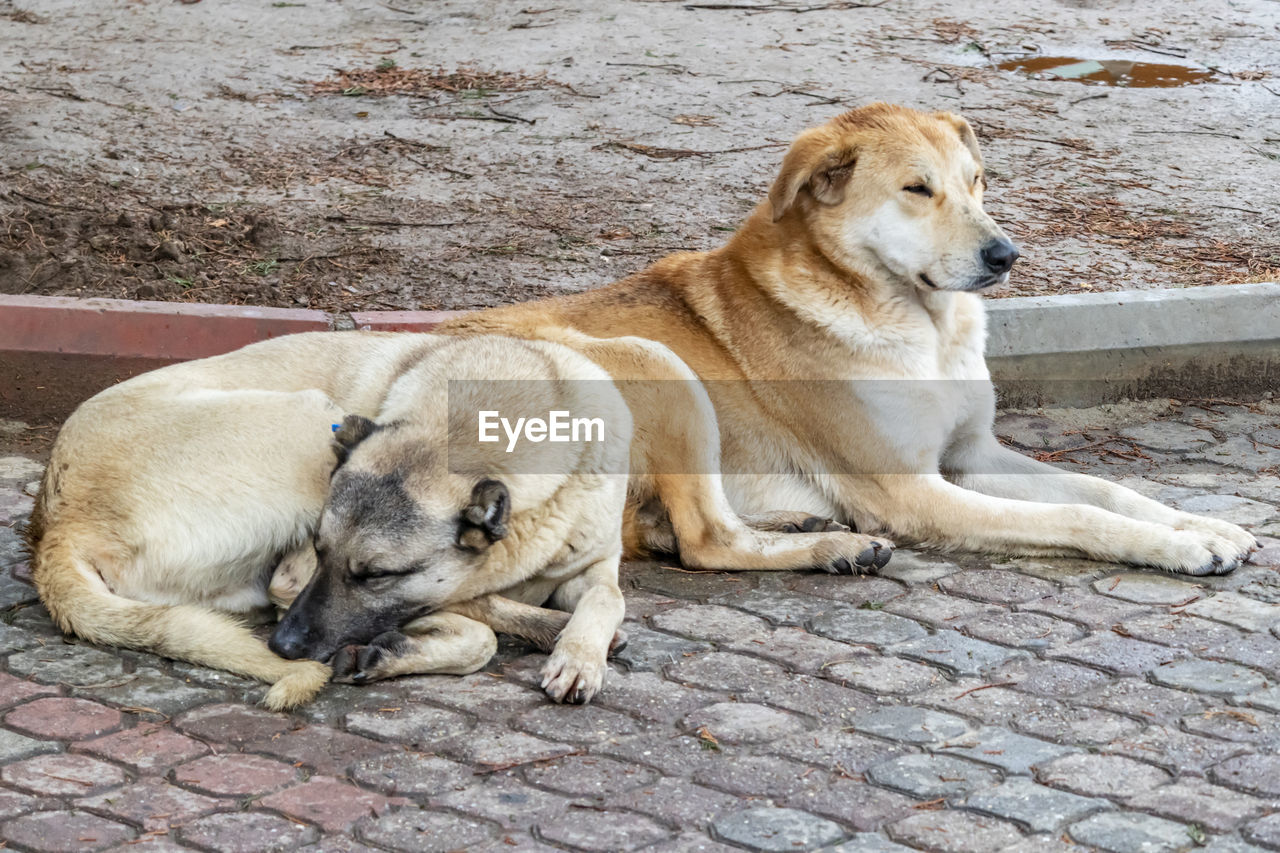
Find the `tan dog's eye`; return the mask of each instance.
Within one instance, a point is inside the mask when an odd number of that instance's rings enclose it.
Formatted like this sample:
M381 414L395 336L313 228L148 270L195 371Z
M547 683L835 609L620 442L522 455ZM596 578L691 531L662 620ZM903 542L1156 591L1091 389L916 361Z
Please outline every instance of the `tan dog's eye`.
M903 189L904 191L930 198L934 195L933 191L923 184L906 185Z

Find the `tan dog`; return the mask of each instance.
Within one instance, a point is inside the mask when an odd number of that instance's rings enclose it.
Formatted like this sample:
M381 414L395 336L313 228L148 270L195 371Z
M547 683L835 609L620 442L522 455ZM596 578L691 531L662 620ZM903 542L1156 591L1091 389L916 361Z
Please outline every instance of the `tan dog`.
M322 661L333 658L337 678L361 682L412 672L465 673L484 665L496 649L495 629L523 636L551 650L543 685L556 700L588 701L599 688L624 607L617 580L626 494L663 497L690 563L745 568L819 567L841 572L882 558L869 538L840 530L783 535L752 530L732 512L716 477L667 476L664 471L712 470L719 460L711 405L687 368L660 344L625 338L602 342L567 334L578 350L606 359L625 376L679 382L638 383L625 402L606 371L564 346L506 338L313 332L256 344L226 355L157 370L108 389L77 408L59 433L28 530L36 586L60 627L95 642L149 651L272 682L265 704L280 709L308 701L330 676ZM479 437L479 411L564 411L601 421L600 440L559 444L536 460ZM268 605L268 595L279 605L295 600L267 646L233 615ZM760 521L765 526L826 527L795 513L778 513ZM659 415L633 431L629 404ZM571 617L534 607L549 601ZM628 480L629 455L643 469Z
M984 360L985 322L979 291L1004 282L1018 252L981 207L985 180L975 133L960 116L879 104L857 109L799 135L767 197L725 247L710 252L673 255L610 287L564 298L494 309L452 321L443 330L458 333L495 332L554 339L569 329L599 338L639 336L663 343L704 381L718 417L724 469L740 473L723 479L732 507L745 515L781 505L926 545L1015 554L1078 555L1198 575L1231 571L1258 543L1237 525L1176 511L1109 482L1052 468L1002 447L993 436L994 395ZM632 524L629 536L644 540L643 525Z

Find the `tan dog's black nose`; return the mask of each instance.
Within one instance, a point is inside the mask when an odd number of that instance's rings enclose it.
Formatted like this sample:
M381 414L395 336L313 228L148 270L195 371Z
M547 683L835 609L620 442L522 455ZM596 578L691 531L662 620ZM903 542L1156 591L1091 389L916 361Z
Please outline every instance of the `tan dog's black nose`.
M1002 238L993 240L982 247L980 254L982 261L991 273L998 275L1008 272L1020 256L1018 249L1011 241Z

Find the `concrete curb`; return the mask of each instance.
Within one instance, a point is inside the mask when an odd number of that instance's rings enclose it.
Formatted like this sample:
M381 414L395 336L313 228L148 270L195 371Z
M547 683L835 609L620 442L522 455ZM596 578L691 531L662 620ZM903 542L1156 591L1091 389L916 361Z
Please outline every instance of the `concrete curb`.
M1165 290L1075 294L988 301L988 363L1001 391L1003 406L1088 405L1128 398L1171 397L1255 397L1280 387L1280 282Z
M1280 283L1264 283L1183 289L1014 298L988 301L989 327L988 361L1005 405L1080 405L1151 396L1255 396L1280 385ZM240 306L0 295L0 402L4 417L41 420L63 418L82 400L113 383L165 364L220 354L259 340L297 332L355 328L385 331L427 331L457 312L386 311L331 315L317 311Z

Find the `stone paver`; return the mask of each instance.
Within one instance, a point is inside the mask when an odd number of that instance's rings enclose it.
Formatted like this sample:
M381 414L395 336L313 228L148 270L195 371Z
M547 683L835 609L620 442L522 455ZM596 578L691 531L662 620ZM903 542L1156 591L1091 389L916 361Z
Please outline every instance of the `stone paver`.
M212 815L185 823L180 830L182 840L203 847L231 853L286 853L316 840L320 836L317 829L267 812L236 812Z
M144 723L135 727L90 741L75 744L71 749L123 764L141 774L163 772L172 766L206 754L210 750L204 743L181 734L166 726Z
M934 748L950 754L964 756L972 760L994 765L1014 774L1028 774L1036 765L1045 764L1057 758L1075 751L1073 747L1060 745L1019 734L1006 729L992 726L985 727Z
M1077 842L1097 847L1115 853L1173 853L1189 849L1193 840L1186 825L1140 813L1104 812L1084 819L1069 828L1070 837Z
M776 808L755 808L724 816L713 823L714 834L725 840L755 850L783 853L794 850L808 851L840 841L848 834L836 823L796 809Z
M1257 672L1236 665L1212 661L1191 660L1177 662L1152 670L1151 677L1156 684L1198 692L1228 695L1241 695L1251 693L1268 685L1269 681Z
M31 682L0 672L0 708L7 708L36 697L56 694L56 688ZM0 623L0 630L8 633L0 633L0 647L11 652L23 648L19 640L23 633ZM9 643L9 633L13 635L13 644Z
M689 715L685 721L686 729L691 731L704 729L718 740L733 744L769 742L805 728L803 721L794 715L753 703L726 702L713 705Z
M134 839L138 834L131 827L82 811L39 812L15 819L0 827L0 837L23 848L41 853L81 853L100 850Z
M1280 814L1273 814L1255 822L1246 829L1243 834L1245 838L1263 845L1270 849L1280 849Z
M650 846L672 834L670 830L647 816L620 810L606 811L585 810L562 815L539 824L535 831L536 837L556 845L563 845L573 849L610 853L614 851L628 851Z
M173 773L174 781L188 788L215 796L245 797L263 795L293 782L298 778L298 768L290 764L254 755L223 754L208 756L177 767Z
M474 771L467 765L416 752L402 752L368 759L354 766L351 775L355 781L388 794L415 795L428 795L465 788L473 779Z
M1036 769L1036 778L1044 784L1083 795L1109 797L1121 799L1136 795L1170 782L1171 776L1162 769L1121 756L1089 754L1074 754L1050 762Z
M949 755L911 754L898 757L871 767L865 775L874 783L897 790L923 800L954 797L978 789L988 787L999 781L999 774L993 770Z
M63 740L80 740L103 734L119 727L123 719L118 710L93 702L69 698L43 698L27 703L8 713L3 719L5 725L40 738Z
M986 815L956 810L922 811L891 825L887 830L893 839L918 849L951 853L993 853L1017 842L1023 836L1014 824Z
M988 668L997 666L1024 653L963 635L955 631L940 631L934 635L895 645L890 649L893 653L940 666L958 675L975 675Z
M1146 792L1130 799L1128 806L1172 819L1192 822L1213 832L1230 832L1269 809L1266 801L1193 778L1186 778L1169 785Z
M1036 832L1054 832L1064 825L1090 813L1112 807L1106 800L1084 797L1052 789L1036 783L1024 777L1013 777L998 786L974 793L963 801L967 807L1021 824Z
M1185 612L1208 619L1231 624L1249 631L1264 631L1276 627L1276 607L1274 603L1255 600L1235 592L1225 591L1195 602L1187 607Z
M473 724L466 716L457 712L425 706L390 708L349 714L346 718L347 731L373 738L398 741L413 746L427 745L467 731Z
M922 708L898 706L884 709L862 717L854 725L855 730L888 739L917 744L932 744L955 739L970 729L970 725L962 718Z
M1093 589L1101 594L1134 603L1176 606L1187 604L1204 596L1206 591L1200 585L1168 575L1149 573L1126 572L1112 577L1100 578L1092 584Z
M924 636L926 632L919 624L911 620L878 610L861 609L845 606L824 611L810 621L810 630L822 636L846 643L884 646Z
M408 850L435 853L476 848L493 838L497 829L490 824L461 816L418 809L407 809L362 823L357 829L357 836L369 842L395 850Z
M550 704L537 685L543 657L507 640L492 666L468 677L422 676L363 686L331 685L313 705L287 715L253 706L263 687L230 674L62 639L28 586L18 536L0 523L0 716L0 842L15 850L161 852L192 849L345 853L400 849L517 853L563 849L676 851L819 850L860 853L926 850L953 853L1129 853L1199 849L1214 853L1280 851L1280 540L1267 539L1261 562L1224 577L1191 578L1084 560L946 555L902 549L878 576L840 577L817 573L680 573L652 563L624 567L630 646L614 660L606 688L589 707ZM1228 409L1174 419L1126 421L1118 428L1150 461L1074 451L1059 464L1125 482L1155 499L1280 534L1280 482L1244 435L1278 429L1280 403L1265 416ZM1049 414L1001 416L1001 429L1039 452L1089 444ZM0 480L0 502L19 517L31 504L22 491L39 466L24 457L0 455L21 477Z
M1280 798L1280 754L1249 754L1232 758L1213 768L1210 772L1210 777L1221 784L1256 794Z
M315 777L302 784L261 799L261 804L295 819L314 824L327 832L341 832L363 817L381 815L389 806L389 801L382 795L362 790L338 779L322 777Z
M55 752L59 748L56 742L28 737L5 729L0 729L0 764L12 762L42 753Z
M204 815L224 806L222 801L176 787L158 779L149 779L116 790L76 801L82 808L138 826L149 832L166 831L172 826L179 826L194 818Z
M911 797L852 778L846 778L841 774L819 787L809 787L786 798L785 804L831 819L858 831L874 831L913 813L921 803Z
M5 766L0 771L0 780L12 787L36 794L51 796L81 796L115 788L123 784L127 778L124 771L113 765L83 755L50 754L39 756Z

